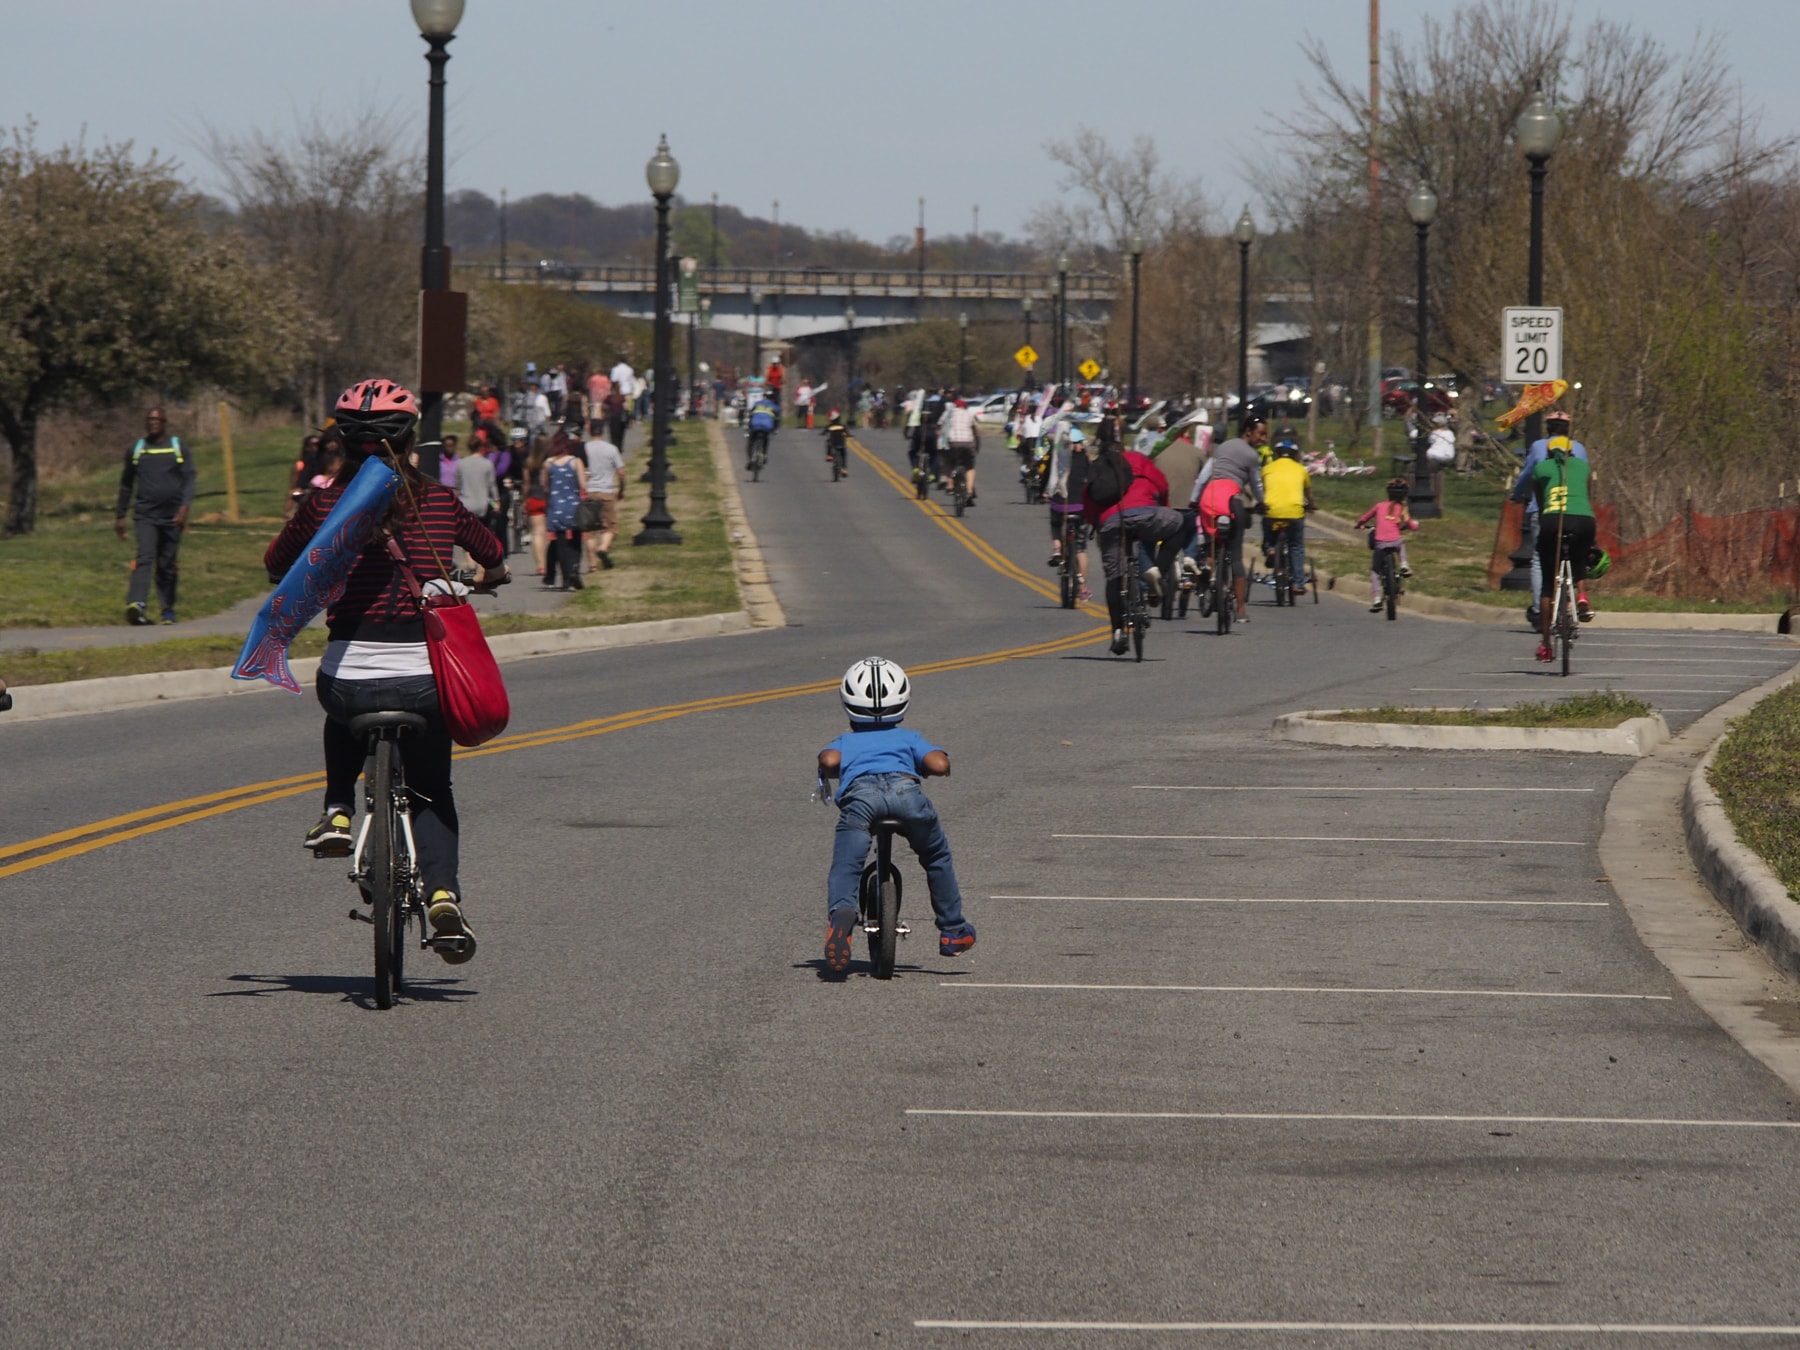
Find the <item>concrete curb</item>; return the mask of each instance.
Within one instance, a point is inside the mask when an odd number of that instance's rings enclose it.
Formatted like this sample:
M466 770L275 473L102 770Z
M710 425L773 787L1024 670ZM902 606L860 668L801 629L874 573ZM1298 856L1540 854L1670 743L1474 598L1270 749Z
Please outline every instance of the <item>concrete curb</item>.
M708 419L706 429L729 542L732 547L738 589L753 628L786 627L785 614L771 585L766 563L747 517L735 476L734 460L719 421Z
M1684 796L1698 761L1736 718L1800 673L1799 666L1713 709L1631 768L1619 779L1608 798L1599 847L1601 865L1642 942L1689 996L1722 1029L1791 1088L1800 1092L1800 1005L1794 980L1748 939L1736 919L1698 874L1684 834Z
M1661 714L1628 720L1613 728L1476 727L1324 720L1324 715L1345 710L1314 710L1308 713L1283 714L1274 719L1272 733L1279 740L1346 746L1499 751L1548 751L1645 756L1670 737L1667 725Z
M1778 968L1791 977L1800 978L1800 907L1761 857L1740 842L1717 794L1706 778L1724 736L1712 744L1687 779L1681 805L1681 818L1690 856L1714 897L1730 912L1742 930Z
M46 718L115 711L158 702L282 692L264 681L234 680L228 667L161 672L13 688L15 709L0 719L0 726ZM535 658L694 639L750 631L753 625L748 612L736 612L619 625L548 630L491 636L488 645L502 664ZM295 660L290 667L303 686L316 676L318 658Z

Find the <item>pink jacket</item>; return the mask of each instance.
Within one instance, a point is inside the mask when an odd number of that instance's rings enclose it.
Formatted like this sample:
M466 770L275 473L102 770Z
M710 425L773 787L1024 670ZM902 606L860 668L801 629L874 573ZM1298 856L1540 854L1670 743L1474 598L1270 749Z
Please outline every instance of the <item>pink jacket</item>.
M1359 528L1374 518L1374 546L1397 544L1401 539L1401 520L1405 510L1404 504L1385 500L1378 502L1360 517L1356 523ZM1417 530L1418 524L1417 520L1406 519L1405 528Z

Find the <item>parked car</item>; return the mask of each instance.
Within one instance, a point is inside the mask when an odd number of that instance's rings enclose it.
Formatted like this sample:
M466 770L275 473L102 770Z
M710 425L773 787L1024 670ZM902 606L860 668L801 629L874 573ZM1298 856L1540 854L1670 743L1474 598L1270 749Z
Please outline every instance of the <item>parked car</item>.
M995 393L970 401L977 424L984 426L1003 426L1009 418L1010 412L1017 397L1017 392L1009 390Z

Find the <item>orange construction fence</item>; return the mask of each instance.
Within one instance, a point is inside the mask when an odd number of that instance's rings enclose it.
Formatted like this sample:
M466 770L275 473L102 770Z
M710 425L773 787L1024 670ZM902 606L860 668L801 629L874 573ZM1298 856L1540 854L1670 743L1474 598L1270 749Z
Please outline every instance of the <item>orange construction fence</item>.
M1625 544L1619 537L1617 506L1603 505L1596 507L1597 538L1614 560L1607 580L1643 592L1696 600L1761 596L1774 589L1800 594L1800 508L1756 510L1717 517L1687 508L1661 528L1643 538ZM1519 542L1524 507L1509 501L1503 508L1488 569L1488 584L1495 587L1512 565L1509 557Z

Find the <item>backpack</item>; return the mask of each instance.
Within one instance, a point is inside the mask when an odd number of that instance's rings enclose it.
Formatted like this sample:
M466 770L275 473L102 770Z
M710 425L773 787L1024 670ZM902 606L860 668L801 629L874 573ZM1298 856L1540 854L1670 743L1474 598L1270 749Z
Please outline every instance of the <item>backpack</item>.
M1110 445L1090 458L1086 483L1087 500L1104 511L1120 503L1135 479L1135 475L1122 450L1115 445Z

